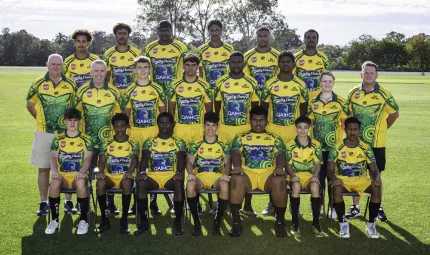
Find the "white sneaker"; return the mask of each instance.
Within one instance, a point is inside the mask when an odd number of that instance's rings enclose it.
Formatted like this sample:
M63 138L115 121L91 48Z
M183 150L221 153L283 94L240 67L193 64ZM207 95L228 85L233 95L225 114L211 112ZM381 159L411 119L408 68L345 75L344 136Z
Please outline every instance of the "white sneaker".
M78 228L77 233L79 235L86 234L88 232L89 224L83 220L81 220L78 225L77 228Z
M376 229L376 225L377 224L373 223L368 222L366 228L367 233L370 238L377 239L379 238L379 234Z
M349 225L349 223L347 222L342 222L344 223L340 223L340 237L343 238L350 238Z
M334 208L330 208L328 214L328 218L331 219L337 219L337 214L335 209Z
M49 224L45 230L45 234L46 234L50 235L55 233L57 228L58 228L58 222L56 220L52 220L50 224Z

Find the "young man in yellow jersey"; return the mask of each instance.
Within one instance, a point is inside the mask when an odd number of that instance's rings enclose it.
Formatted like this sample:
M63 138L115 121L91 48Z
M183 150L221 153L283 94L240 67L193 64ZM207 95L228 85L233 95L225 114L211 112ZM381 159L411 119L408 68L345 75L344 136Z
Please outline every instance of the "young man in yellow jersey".
M233 237L240 236L242 229L240 215L239 211L241 207L245 195L251 191L257 189L269 193L275 207L275 216L276 220L274 226L276 236L282 237L286 235L285 223L284 218L286 210L287 195L285 173L284 169L285 163L285 147L281 137L266 131L267 119L268 113L266 109L260 106L254 106L250 112L250 122L251 130L237 135L233 141L232 146L232 159L233 167L230 188L230 208L232 215L232 226L229 234Z
M197 207L198 201L197 191L204 189L212 189L219 190L218 203L215 218L213 222L212 234L216 236L220 235L220 227L223 215L225 210L228 205L229 195L229 185L231 164L230 157L231 156L229 143L220 140L216 134L219 124L219 114L212 112L207 112L204 116L204 121L203 125L204 131L204 135L201 140L193 141L189 147L186 166L188 173L186 190L187 194L187 200L194 222L194 229L192 235L197 236L202 235L201 224Z
M97 193L97 197L99 204L102 217L101 224L93 231L96 233L101 233L110 228L109 213L107 210L106 195L106 189L115 188L122 188L122 216L120 222L120 234L129 234L127 218L131 197L131 189L133 185L134 173L138 163L139 151L139 146L137 142L127 135L127 130L130 126L128 116L122 113L115 114L111 121L115 134L112 139L107 140L103 142L100 148L100 153L98 165L99 171L97 174L97 181L96 185Z
M49 190L49 203L51 208L52 220L45 230L45 234L54 234L59 224L60 189L74 188L76 191L81 210L80 221L78 225L77 234L87 234L89 225L87 216L89 211L89 200L87 182L87 172L90 166L93 148L93 146L90 138L79 131L79 126L81 119L81 112L75 109L69 109L64 114L64 122L67 128L65 132L57 135L52 142L51 149L51 159L52 179Z
M184 59L184 73L182 78L174 82L171 89L168 111L175 118L175 126L174 130L175 136L185 141L188 146L191 142L200 140L203 135L203 119L205 112L212 111L212 96L210 92L210 85L203 79L197 76L197 72L200 60L195 54L188 54Z
M374 154L371 148L365 143L359 139L361 123L356 117L351 117L345 120L345 128L346 138L331 151L329 156L328 163L327 172L333 188L334 207L336 211L340 225L340 229L339 233L341 238L350 238L349 226L345 216L345 204L343 199L342 192L357 192L360 196L364 193L371 193L371 199L369 205L369 219L366 225L366 232L370 238L379 238L375 223L381 203L382 195L382 183ZM370 179L366 173L369 168Z
M306 114L308 96L308 92L306 86L303 81L293 75L293 70L295 65L294 56L291 51L283 51L278 57L279 74L268 80L264 85L261 96L262 106L268 109L269 113L267 130L270 132L280 136L283 140L285 144L296 137L295 126L295 121L298 117ZM270 202L262 212L263 215L269 215L273 213L273 208Z
M142 160L139 167L139 172L137 176L137 209L141 222L134 234L140 235L149 230L149 223L147 215L148 205L147 194L156 189L167 189L174 190L174 204L175 216L172 232L176 235L182 235L184 232L182 226L182 220L184 201L185 196L184 191L184 174L186 150L186 146L184 141L173 136L174 121L173 116L168 113L164 112L157 117L157 125L159 129L159 133L157 137L152 139L147 139L144 144L143 149Z
M264 26L257 29L256 34L257 47L252 49L245 53L245 65L244 72L251 75L258 83L258 89L260 93L267 80L275 76L279 73L278 66L278 61L277 61L279 53L280 52L270 46L270 30Z
M65 59L64 64L63 72L66 77L72 78L76 82L77 88L81 87L82 85L91 80L90 69L91 63L100 58L96 55L92 54L87 51L93 39L93 35L87 30L83 29L78 29L73 32L72 37L76 51L75 53L69 56Z
M113 33L117 41L117 45L107 50L104 54L103 58L106 63L108 67L108 72L106 76L106 80L112 85L118 89L123 95L127 88L135 81L134 72L134 59L141 55L141 51L133 46L129 45L129 37L131 33L131 27L124 23L117 23L113 28Z
M172 26L169 21L164 20L159 23L157 30L157 34L159 39L148 44L145 49L145 55L151 59L152 67L151 79L162 86L167 96L167 92L169 92L173 81L182 78L183 70L183 59L188 51L187 47L184 43L172 38Z
M64 132L65 128L63 121L63 113L72 106L76 90L76 85L74 81L66 77L62 74L63 60L61 56L57 54L53 54L48 57L47 66L48 72L34 81L31 85L27 94L27 109L32 116L36 121L36 129L34 136L32 151L30 163L38 168L38 184L40 197L41 201L36 216L46 215L49 211L49 207L47 199L48 194L51 154L50 150L53 139L56 133Z
M305 49L296 53L295 58L296 65L295 67L294 74L305 82L311 97L313 93L318 93L320 90L319 77L321 72L325 71L330 70L330 65L327 56L323 53L317 50L317 47L319 39L319 33L315 30L311 29L306 31L304 35L304 39Z
M362 66L361 78L363 80L361 84L353 88L350 92L347 99L347 103L353 116L358 118L362 124L360 131L360 139L371 147L375 156L379 172L385 170L386 158L385 147L387 130L391 127L399 116L399 107L391 93L377 82L378 74L378 68L376 64L370 61L366 61ZM354 197L354 200L347 214L347 218L354 218L360 215L359 202L359 197ZM377 217L382 221L387 221L387 217L381 206Z
M310 190L311 194L311 204L313 220L312 225L313 231L316 237L322 237L324 236L319 223L321 199L320 194L319 175L322 159L321 144L316 140L308 136L311 125L311 120L305 116L301 116L295 120L295 129L297 136L286 144L286 159L287 165L286 170L289 176L288 180L291 188L291 197L292 224L290 232L293 237L300 237L299 222L300 191L303 189Z
M217 20L212 20L207 24L207 29L209 33L210 41L200 46L197 50L197 54L200 60L200 65L199 72L200 76L204 79L209 83L212 90L215 88L217 79L222 76L227 72L228 66L228 62L230 55L234 50L233 46L221 40L223 28L221 21Z

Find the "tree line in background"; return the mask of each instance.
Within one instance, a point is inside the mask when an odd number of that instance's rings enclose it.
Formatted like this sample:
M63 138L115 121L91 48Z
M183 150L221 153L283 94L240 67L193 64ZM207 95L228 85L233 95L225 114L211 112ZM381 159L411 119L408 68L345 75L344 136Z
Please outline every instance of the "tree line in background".
M147 43L157 39L156 30L157 24L162 20L168 19L172 24L174 37L187 43L190 50L195 52L198 46L209 40L206 27L211 19L220 19L224 25L223 32L224 40L232 44L236 50L245 52L255 46L255 29L262 25L268 26L272 33L271 46L277 49L297 51L304 47L297 30L289 27L285 17L277 9L279 0L138 0L140 7L135 20L136 24L134 31L130 37L130 43L142 50ZM417 71L430 70L430 36L422 33L408 38L403 34L395 32L390 32L383 38L379 40L369 35L363 35L343 46L321 44L318 48L327 55L334 70L359 70L362 62L369 60L376 62L382 70ZM40 39L24 30L12 32L8 28L4 28L0 37L0 65L7 66L41 66L45 64L47 56L52 53L58 53L65 57L75 53L74 45L71 37L60 32L56 34L53 40ZM90 52L101 56L109 48L116 44L116 40L113 34L102 31L93 31L94 39L90 47ZM321 37L330 36L322 34Z

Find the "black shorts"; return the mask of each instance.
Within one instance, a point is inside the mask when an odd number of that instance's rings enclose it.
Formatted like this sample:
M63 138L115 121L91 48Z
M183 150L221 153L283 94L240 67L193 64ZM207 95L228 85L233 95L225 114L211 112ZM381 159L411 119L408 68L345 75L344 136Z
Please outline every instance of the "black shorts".
M376 164L380 172L384 171L386 163L386 151L385 147L381 148L372 148L372 150L374 154L376 160Z

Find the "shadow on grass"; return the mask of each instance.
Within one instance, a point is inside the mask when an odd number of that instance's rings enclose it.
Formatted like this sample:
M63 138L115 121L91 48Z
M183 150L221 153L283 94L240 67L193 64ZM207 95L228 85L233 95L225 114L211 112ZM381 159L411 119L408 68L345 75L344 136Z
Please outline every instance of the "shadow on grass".
M339 239L337 221L333 221L331 227L328 220L321 220L325 238L316 238L312 233L312 222L304 219L300 219L301 238L295 239L289 235L284 238L276 238L273 231L273 217L242 217L242 223L243 227L242 236L238 238L232 238L228 236L230 216L228 212L221 228L223 235L215 238L211 234L213 218L206 214L201 217L203 228L203 236L197 237L191 236L193 221L188 218L184 228L185 234L181 236L172 235L171 227L173 222L173 217L169 213L150 219L151 231L139 236L133 236L135 217L130 215L129 219L130 235L120 235L119 230L120 216L110 218L111 228L101 235L93 234L94 225L91 223L89 234L81 236L76 235L76 226L80 217L60 214L60 231L50 236L43 234L47 224L47 218L39 217L33 226L33 235L22 237L22 254L51 254L55 252L60 252L64 254L79 254L84 253L102 254L150 253L159 254L234 254L277 254L289 252L328 254L413 254L429 254L430 250L428 245L425 245L411 233L391 222L385 223L378 222L378 230L381 236L379 240L369 239L365 233L365 221L358 219L352 220L350 225L351 239ZM290 216L287 211L287 227L291 224Z

